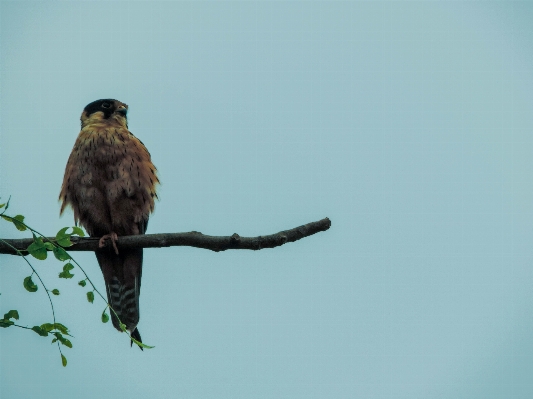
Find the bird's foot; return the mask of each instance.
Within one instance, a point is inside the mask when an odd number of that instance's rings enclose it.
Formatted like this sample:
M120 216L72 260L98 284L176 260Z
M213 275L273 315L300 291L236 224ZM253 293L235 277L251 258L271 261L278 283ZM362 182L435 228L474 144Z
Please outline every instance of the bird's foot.
M115 252L118 256L119 252L116 243L117 240L118 242L118 237L116 233L115 232L111 232L111 233L105 235L100 238L99 243L99 248L101 248L105 247L106 243L104 242L108 239L110 239Z

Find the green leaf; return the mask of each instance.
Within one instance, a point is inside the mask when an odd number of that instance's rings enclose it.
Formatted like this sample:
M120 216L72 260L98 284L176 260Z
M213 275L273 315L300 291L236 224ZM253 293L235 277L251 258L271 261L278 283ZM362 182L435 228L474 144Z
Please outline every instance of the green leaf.
M5 203L1 204L0 205L0 209L4 207L5 205Z
M25 278L23 284L25 289L30 292L35 292L39 289L38 288L34 283L32 280L31 276L29 276Z
M72 348L72 344L71 341L65 338L63 338L63 339L59 341L64 345L70 348Z
M57 244L63 247L68 247L72 245L70 238L71 234L66 233L66 231L70 228L68 227L63 227L56 235L56 240Z
M48 241L44 243L44 247L48 250L46 251L54 251L52 250L56 247L50 242Z
M68 332L68 328L62 324L57 322L54 324L54 328L58 330L62 333L66 335L71 335Z
M58 274L59 278L63 278L68 279L72 278L74 275L69 272L67 272L63 271Z
M8 313L4 314L4 319L8 320L9 319L13 318L17 320L19 319L19 315L17 310L10 310Z
M93 303L94 299L94 292L90 291L88 292L87 293L87 300L91 303Z
M27 229L25 225L23 224L24 218L24 216L22 215L15 215L11 220L12 222L19 231L24 231Z
M66 278L64 279L72 278L74 275L70 273L66 272L60 272L58 275L59 278Z
M75 275L71 273L70 274L70 270L74 269L74 266L70 263L68 263L63 266L63 271L59 273L59 277L62 278L69 279L73 277Z
M66 367L67 365L67 361L66 357L62 354L61 355L62 363L63 367Z
M72 258L70 256L63 248L54 246L53 249L54 256L59 260L61 261L65 261Z
M80 287L85 287L86 285L86 281L84 280L82 280L78 282L78 285L82 286Z
M17 310L10 310L8 313L4 314L4 318L0 320L0 327L6 328L14 324L14 322L10 320L8 320L12 318L17 320L19 319L19 315Z
M28 246L27 250L31 255L40 260L43 260L47 258L47 251L44 243L42 237L36 237L34 234L34 242Z
M58 245L60 245L62 247L69 247L73 245L71 241L70 242L70 237L66 237L56 241Z
M65 227L61 229L60 229L56 235L56 240L62 239L63 238L71 236L65 232L69 229L69 227Z
M73 231L72 235L77 235L81 237L84 237L85 235L82 229L76 226L72 227Z
M34 327L30 328L39 335L44 337L48 336L48 332L42 328L38 326L34 326Z
M2 218L8 221L12 222L19 231L23 231L27 230L27 229L23 222L24 220L24 216L22 215L17 215L13 217L11 217L4 215L0 215Z
M131 340L140 347L150 349L154 348L156 346L151 346L141 343L143 342L138 341L130 336Z
M41 325L40 328L48 332L52 331L54 328L54 324L50 323L45 323Z
M103 323L107 323L109 321L109 317L105 310L105 308L101 316L101 319Z
M57 332L54 332L53 334L57 339L62 344L70 348L72 348L72 343L67 339L63 337L61 333Z
M74 265L73 264L69 262L70 263L65 264L63 267L63 271L69 271L74 269Z
M52 292L52 294L57 296L61 294L60 293L58 289L54 289L50 291Z
M9 205L11 197L9 197L7 203L6 202L4 212L9 208Z
M14 322L10 320L0 319L0 327L5 328L6 328L13 325L14 323Z

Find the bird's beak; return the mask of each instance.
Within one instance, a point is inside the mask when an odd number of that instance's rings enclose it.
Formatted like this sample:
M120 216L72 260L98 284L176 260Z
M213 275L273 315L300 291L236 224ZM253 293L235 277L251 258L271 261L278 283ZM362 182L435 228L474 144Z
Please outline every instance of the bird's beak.
M126 107L121 105L117 110L117 112L121 113L125 118L127 114L127 109Z

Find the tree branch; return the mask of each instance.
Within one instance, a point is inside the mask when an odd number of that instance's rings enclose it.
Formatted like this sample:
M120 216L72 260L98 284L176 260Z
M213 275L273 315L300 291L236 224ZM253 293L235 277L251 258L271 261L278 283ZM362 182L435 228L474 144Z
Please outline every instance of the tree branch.
M121 236L117 242L118 249L135 248L155 248L175 246L188 246L207 249L217 252L232 249L240 249L259 250L265 248L273 248L289 242L293 242L319 232L328 230L332 223L328 218L324 219L270 235L254 237L241 237L236 233L231 236L210 236L194 231L186 233L173 233ZM8 245L10 245L23 252L34 240L30 239L0 239L0 254L6 254L17 255L16 251ZM99 237L72 237L73 246L66 249L69 251L94 251L98 249ZM106 246L110 247L110 240L106 240ZM55 237L49 237L48 240L53 241Z

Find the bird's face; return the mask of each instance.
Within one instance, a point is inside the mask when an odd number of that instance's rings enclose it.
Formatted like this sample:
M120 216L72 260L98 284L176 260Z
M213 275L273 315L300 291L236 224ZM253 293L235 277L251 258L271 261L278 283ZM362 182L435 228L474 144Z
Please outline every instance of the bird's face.
M127 127L127 116L128 105L113 99L100 99L89 104L85 107L80 118L82 127L86 126L89 124L103 122L117 123L126 127Z

